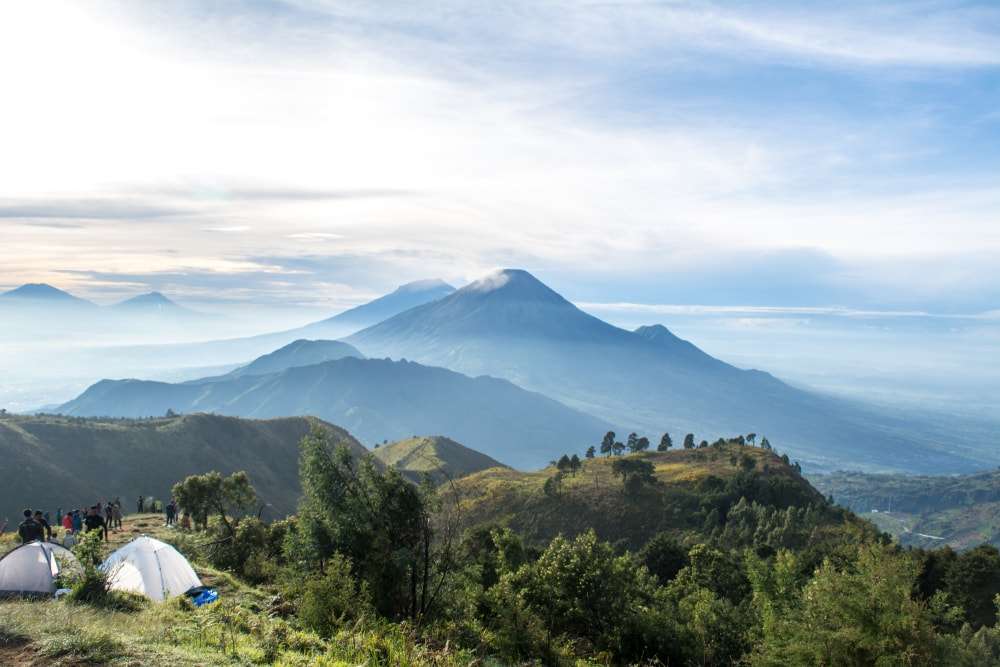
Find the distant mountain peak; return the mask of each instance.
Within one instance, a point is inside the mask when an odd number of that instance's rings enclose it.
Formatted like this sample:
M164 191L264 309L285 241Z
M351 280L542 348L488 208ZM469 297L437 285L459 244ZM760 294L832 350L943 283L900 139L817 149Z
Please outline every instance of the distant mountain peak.
M555 303L568 303L562 296L547 286L526 270L520 269L502 269L473 282L459 290L457 294L466 295L495 295L525 301L545 301Z
M80 300L67 292L54 287L46 283L28 283L2 294L1 296L13 298L41 299Z
M157 290L132 297L115 305L119 308L156 310L183 310L183 308Z
M431 290L443 290L451 292L455 290L455 288L442 279L433 278L435 279L424 279L406 283L398 287L394 292L400 294L419 292L423 292Z
M634 333L650 341L674 341L681 340L666 327L660 324L644 325L635 329Z

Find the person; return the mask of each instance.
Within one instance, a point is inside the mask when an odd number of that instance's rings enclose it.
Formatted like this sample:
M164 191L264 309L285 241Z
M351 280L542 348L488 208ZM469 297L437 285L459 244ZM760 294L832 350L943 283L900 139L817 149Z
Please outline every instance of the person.
M166 507L166 525L170 526L174 524L175 511L176 507L172 498Z
M190 531L191 529L191 524L190 515L186 512L182 514L180 525L183 530Z
M109 529L113 528L113 507L111 503L107 503L104 505L103 512L104 516L106 525Z
M56 518L56 525L60 525L62 524L63 516L62 509L61 507L57 507Z
M104 540L108 541L108 535L107 526L104 518L99 512L99 505L95 505L90 508L84 521L87 532L95 529L101 531Z
M67 549L71 549L75 546L77 542L76 537L72 532L67 531L64 535L62 542L62 546Z
M72 511L68 511L65 515L62 516L61 524L63 528L66 533L70 533L74 531Z
M23 513L24 519L18 527L18 534L23 545L36 540L41 541L44 536L42 527L34 520L30 509L25 509Z
M52 531L51 526L48 521L43 515L42 511L36 510L34 513L34 519L42 528L44 536L43 540L51 540L52 536Z
M143 513L144 507L144 498L141 494L137 500L137 513Z
M113 526L117 529L122 529L122 514L120 505L119 501L111 505L112 511L112 522Z
M80 509L74 509L72 515L73 513L72 522L72 529L74 533L78 533L82 530L83 524L83 519Z

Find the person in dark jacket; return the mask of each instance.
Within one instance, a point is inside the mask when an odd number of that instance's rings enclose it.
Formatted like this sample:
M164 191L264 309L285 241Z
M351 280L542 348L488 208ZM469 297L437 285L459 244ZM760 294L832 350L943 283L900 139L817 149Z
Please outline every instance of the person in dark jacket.
M103 538L106 542L108 539L108 532L106 523L104 518L99 511L99 505L94 505L89 509L86 517L84 523L87 532L97 529L103 534Z
M82 530L83 524L83 517L79 508L72 511L72 529L74 533L78 533Z
M31 509L25 509L23 513L24 519L18 527L18 534L21 541L24 544L37 540L40 541L44 539L44 532L40 524L33 519Z
M42 528L45 540L51 540L52 536L52 531L51 526L41 511L34 511L34 519Z

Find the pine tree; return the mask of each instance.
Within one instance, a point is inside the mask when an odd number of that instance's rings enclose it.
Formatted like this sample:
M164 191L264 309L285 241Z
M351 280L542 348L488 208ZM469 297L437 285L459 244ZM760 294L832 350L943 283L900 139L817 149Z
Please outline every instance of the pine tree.
M665 432L661 438L660 442L656 450L660 452L665 452L669 450L673 445L672 440L669 433Z
M683 445L684 449L695 449L695 437L692 433L688 433L684 438Z
M608 431L604 437L599 448L601 453L610 456L614 453L614 447L616 434L612 431Z
M585 453L586 458L591 459L595 458L596 452L596 448L592 445L587 448L587 449Z

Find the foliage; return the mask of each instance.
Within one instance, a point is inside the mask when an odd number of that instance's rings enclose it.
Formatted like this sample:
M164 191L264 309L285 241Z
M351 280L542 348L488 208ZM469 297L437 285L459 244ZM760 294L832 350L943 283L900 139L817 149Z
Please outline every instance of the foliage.
M192 475L175 484L172 489L172 494L183 511L191 515L196 524L207 530L209 514L214 514L227 529L228 533L232 534L233 530L228 517L238 512L248 510L256 500L256 493L245 470L236 472L225 478L220 473L213 471L199 475Z

